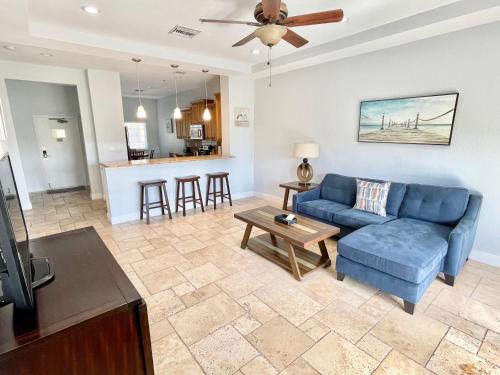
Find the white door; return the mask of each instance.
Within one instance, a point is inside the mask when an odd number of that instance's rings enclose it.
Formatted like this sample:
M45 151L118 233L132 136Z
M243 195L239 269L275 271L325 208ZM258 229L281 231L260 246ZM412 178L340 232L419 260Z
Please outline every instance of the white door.
M78 126L78 120L73 117L56 117L34 116L34 125L39 149L39 153L42 163L47 190L68 188L86 185L86 177L80 133Z

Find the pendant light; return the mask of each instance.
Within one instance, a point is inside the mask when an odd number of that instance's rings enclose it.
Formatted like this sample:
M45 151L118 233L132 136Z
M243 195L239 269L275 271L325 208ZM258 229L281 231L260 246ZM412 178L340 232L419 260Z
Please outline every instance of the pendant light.
M209 71L205 69L201 71L205 74L204 85L205 83L205 109L203 113L203 120L206 121L210 121L211 119L211 114L208 108L208 103L207 82L206 75Z
M178 94L177 83L177 79L174 71L174 80L175 88L176 102L176 106L173 113L173 117L177 120L182 119L182 113L179 107L178 102ZM176 69L180 66L178 65L172 64L171 67L174 69Z
M142 104L141 96L141 92L139 76L138 65L142 60L138 58L134 58L131 60L135 63L136 67L137 85L137 90L139 97L139 105L137 109L136 116L139 119L146 119L147 115L144 107Z

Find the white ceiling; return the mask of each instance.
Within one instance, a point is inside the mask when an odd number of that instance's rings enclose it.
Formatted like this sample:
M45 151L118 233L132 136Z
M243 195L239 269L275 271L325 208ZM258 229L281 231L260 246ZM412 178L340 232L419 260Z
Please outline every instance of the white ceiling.
M168 85L160 87L169 76L171 63L177 63L190 74L184 78L186 87L199 85L202 81L200 69L208 67L213 74L248 74L261 70L266 59L266 50L257 39L242 47L232 48L232 44L252 32L253 28L245 25L200 24L199 18L215 18L253 21L253 10L258 0L0 0L0 43L19 46L15 52L0 50L0 58L73 67L111 69L122 73L125 94L133 89L133 66L130 62L131 57L142 57L141 69L146 87L151 86L151 96L169 93ZM298 67L312 61L314 55L327 55L329 50L343 50L354 47L355 53L367 52L367 35L379 40L374 48L387 48L386 41L392 32L399 44L471 26L463 21L468 12L475 17L474 25L500 20L500 0L287 0L289 14L293 15L339 8L343 8L349 22L294 28L298 33L310 40L309 44L298 50L283 41L272 50L276 62ZM193 39L187 39L167 34L176 24L200 30L200 34ZM91 15L81 11L81 5L92 4L100 8L100 15ZM42 59L39 52L48 49L54 57ZM263 52L254 56L250 51L256 47ZM429 28L439 23L440 27L429 33ZM296 60L303 60L301 65Z

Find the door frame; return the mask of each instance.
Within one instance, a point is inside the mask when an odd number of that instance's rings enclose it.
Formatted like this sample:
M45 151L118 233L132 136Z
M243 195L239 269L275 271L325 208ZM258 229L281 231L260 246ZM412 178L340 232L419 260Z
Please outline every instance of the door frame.
M33 129L38 148L40 148L40 144L38 138L35 125L35 119L46 119L63 117L67 119L74 119L77 125L77 128L80 139L80 145L83 170L84 186L89 189L89 174L86 154L85 147L85 140L83 136L83 131L80 116L81 115L75 114L66 115L62 114L58 114L56 115L33 115ZM45 168L43 168L43 158L41 157L40 150L38 150L38 154L42 165L42 172L45 188L48 187L48 179L46 173Z

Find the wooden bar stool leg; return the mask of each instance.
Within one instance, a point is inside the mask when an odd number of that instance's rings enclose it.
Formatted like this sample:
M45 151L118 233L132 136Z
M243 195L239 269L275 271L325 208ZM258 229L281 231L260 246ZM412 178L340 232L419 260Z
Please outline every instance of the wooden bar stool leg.
M150 220L149 203L149 198L148 187L146 187L145 190L145 195L146 213L146 218L147 224L150 224Z
M201 191L199 183L199 179L195 181L197 182L196 183L199 196L200 203L202 210L202 212L205 212L204 208L203 201L201 193Z
M168 213L169 219L172 219L172 216L169 201L165 184L162 185L163 192L165 199L167 209Z
M191 181L191 185L193 200L193 205L195 209L196 207L196 198L195 185L194 181Z
M205 206L208 206L209 202L209 198L210 184L211 180L210 176L208 176L206 192L206 195Z
M186 202L185 189L185 184L183 181L182 186L182 202L183 216L186 216L185 209Z
M216 208L216 178L214 178L212 179L213 183L213 195L214 211Z
M162 213L162 215L165 215L164 205L163 201L164 202L162 194L162 190L161 185L158 185L158 189L160 201L160 205Z
M223 181L223 177L220 177L219 179L219 183L221 191L221 203L225 202L224 201L224 190Z
M176 213L178 212L179 202L179 194L180 182L178 181L176 181L176 207L175 211Z
M143 220L144 212L144 186L141 186L140 190L141 194L140 201L140 219Z
M226 183L227 187L229 202L230 202L230 206L232 206L232 199L230 189L228 178L228 176L225 176Z

